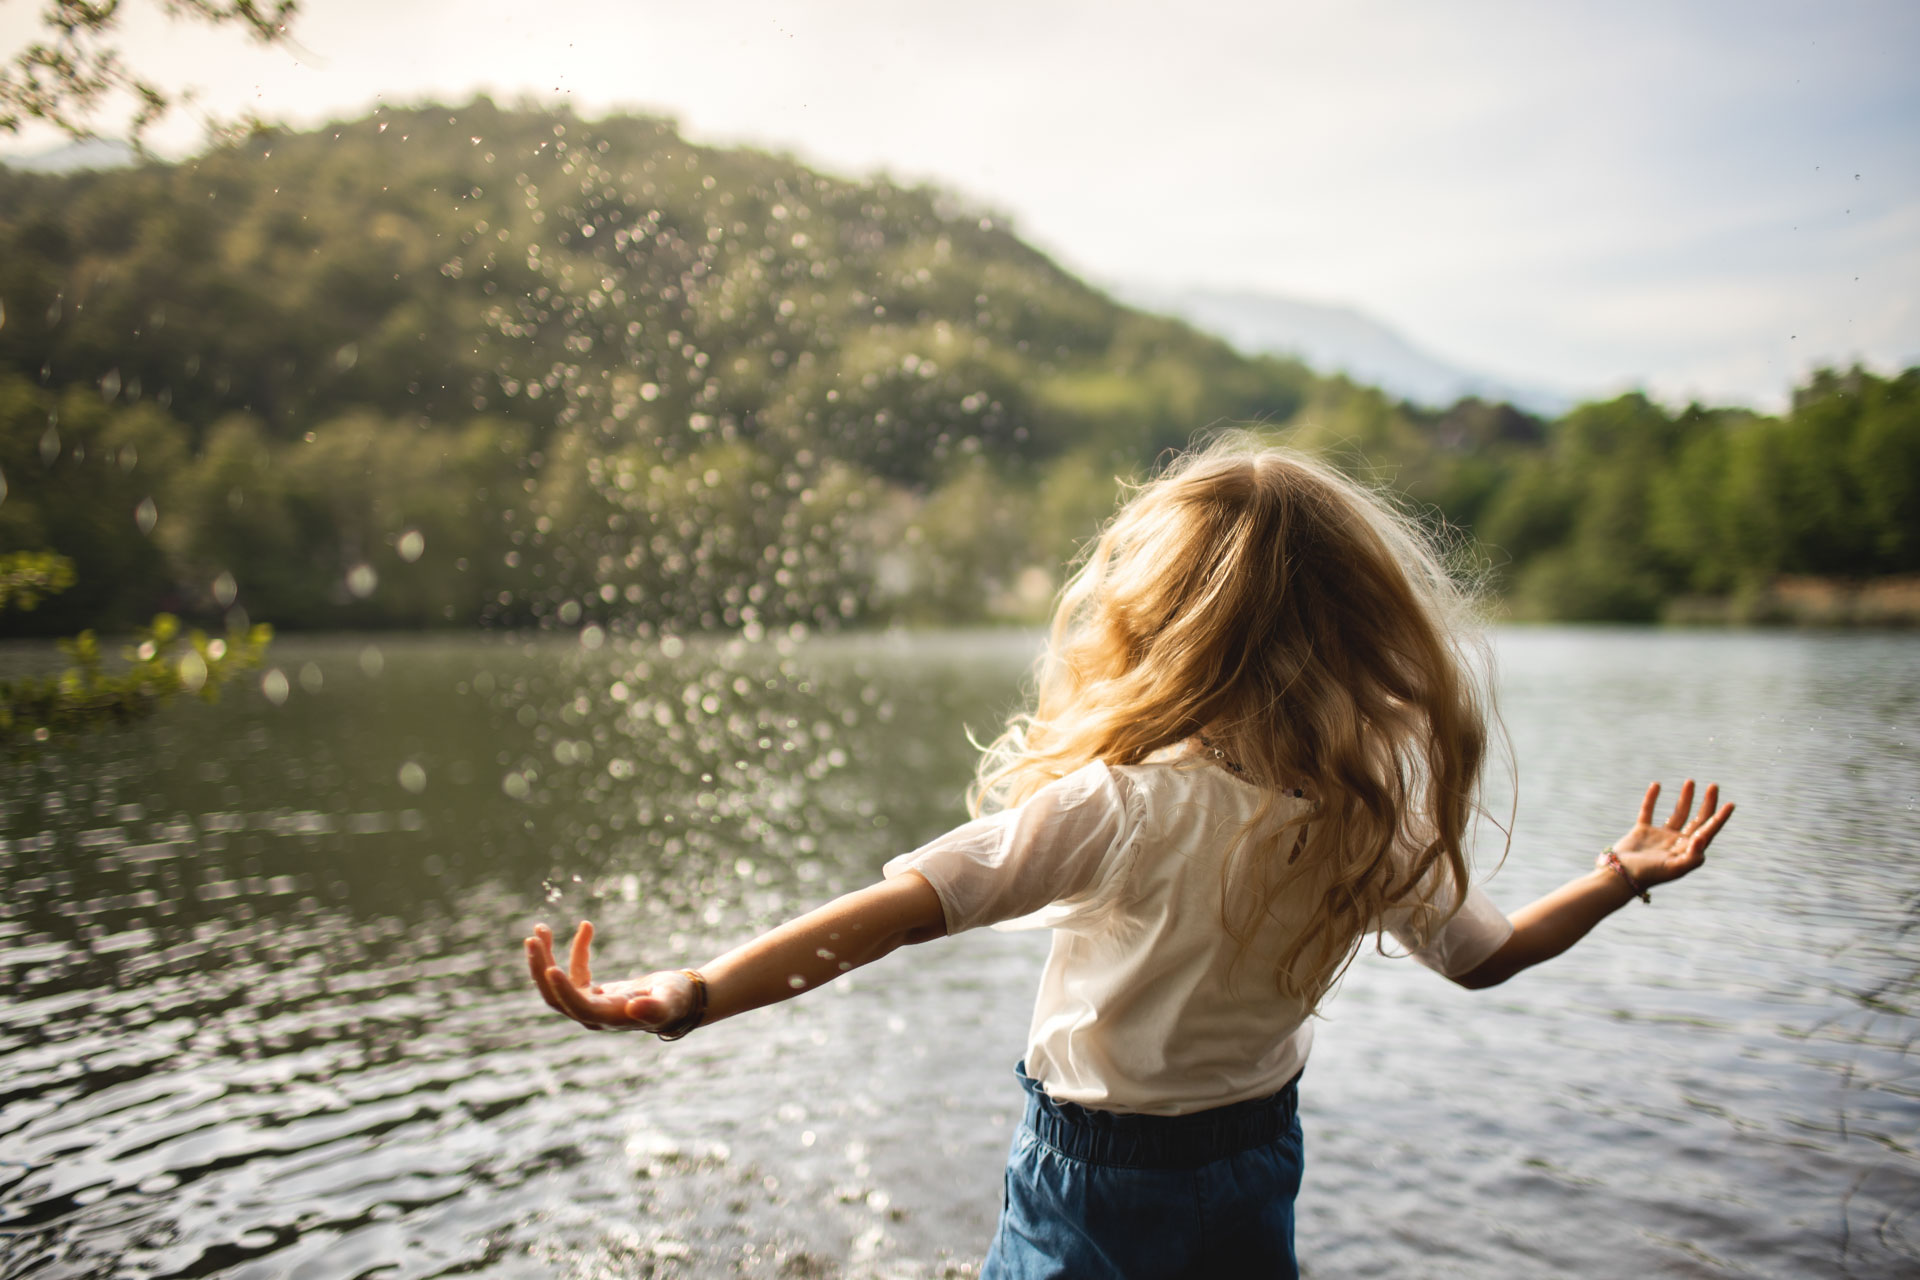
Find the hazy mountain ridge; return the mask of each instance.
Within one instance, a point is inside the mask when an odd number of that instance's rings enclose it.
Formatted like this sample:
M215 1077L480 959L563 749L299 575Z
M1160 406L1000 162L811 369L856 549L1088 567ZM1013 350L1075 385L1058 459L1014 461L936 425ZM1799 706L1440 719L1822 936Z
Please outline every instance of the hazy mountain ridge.
M0 155L0 165L27 172L57 174L125 168L141 163L141 153L119 140L95 137L76 140L36 152L12 155Z
M1291 356L1322 373L1341 374L1419 405L1441 409L1466 398L1508 402L1540 416L1554 417L1572 407L1574 397L1542 386L1514 383L1458 366L1424 351L1393 328L1355 308L1253 291L1120 285L1114 292L1130 304L1177 317L1224 339L1243 353Z

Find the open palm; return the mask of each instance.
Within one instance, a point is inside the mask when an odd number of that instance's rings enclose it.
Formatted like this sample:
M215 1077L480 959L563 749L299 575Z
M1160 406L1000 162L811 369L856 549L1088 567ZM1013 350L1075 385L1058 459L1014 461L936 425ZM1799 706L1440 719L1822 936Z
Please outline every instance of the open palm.
M552 934L545 924L538 924L524 943L532 978L546 1004L592 1030L620 1029L656 1032L685 1018L694 1005L693 986L683 971L664 971L636 979L602 983L593 981L590 965L590 946L594 931L591 921L581 921L573 940L566 970L560 968L554 955Z
M1653 781L1646 792L1634 826L1611 847L1620 860L1641 884L1656 884L1678 879L1700 866L1713 839L1735 810L1731 803L1720 805L1718 784L1708 784L1697 812L1692 808L1696 784L1689 778L1683 785L1676 805L1664 825L1654 825L1655 810L1662 784Z

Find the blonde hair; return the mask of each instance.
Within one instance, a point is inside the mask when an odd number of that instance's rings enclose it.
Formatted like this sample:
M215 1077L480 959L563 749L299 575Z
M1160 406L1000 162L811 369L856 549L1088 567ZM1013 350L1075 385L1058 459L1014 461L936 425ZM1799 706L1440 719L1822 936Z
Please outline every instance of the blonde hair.
M1467 661L1468 648L1484 654L1468 591L1447 572L1434 538L1375 492L1304 455L1234 434L1179 458L1122 506L1063 591L1037 672L1037 700L985 751L971 800L975 809L1011 806L1092 760L1127 766L1199 734L1270 794L1230 851L1221 888L1222 925L1245 949L1282 902L1317 904L1279 953L1273 978L1281 994L1314 1008L1392 908L1412 908L1411 929L1423 938L1460 907L1468 882L1464 837L1474 811L1491 716L1482 663ZM1279 803L1297 785L1312 807Z

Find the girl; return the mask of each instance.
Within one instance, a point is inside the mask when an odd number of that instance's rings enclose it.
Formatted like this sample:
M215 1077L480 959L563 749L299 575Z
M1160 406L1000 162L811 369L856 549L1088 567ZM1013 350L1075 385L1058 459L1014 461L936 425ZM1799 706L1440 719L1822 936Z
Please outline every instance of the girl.
M544 924L524 943L534 980L548 1004L592 1029L637 1029L673 1040L704 1024L790 997L909 944L1016 918L1055 930L1019 1072L1028 1105L1009 1157L1005 1204L982 1277L1294 1277L1293 1206L1303 1164L1295 1085L1311 1046L1311 1016L1368 935L1390 934L1424 964L1467 988L1489 987L1564 951L1631 898L1694 870L1732 811L1709 785L1697 812L1690 780L1665 825L1654 825L1659 783L1649 786L1632 829L1601 853L1594 870L1507 918L1472 884L1464 844L1488 737L1488 698L1463 651L1475 647L1466 601L1422 534L1368 490L1295 453L1230 441L1185 457L1122 508L1062 596L1038 673L1038 699L985 754L972 802L981 817L886 865L882 882L821 907L703 966L601 985L589 973L590 922L580 924L563 971Z

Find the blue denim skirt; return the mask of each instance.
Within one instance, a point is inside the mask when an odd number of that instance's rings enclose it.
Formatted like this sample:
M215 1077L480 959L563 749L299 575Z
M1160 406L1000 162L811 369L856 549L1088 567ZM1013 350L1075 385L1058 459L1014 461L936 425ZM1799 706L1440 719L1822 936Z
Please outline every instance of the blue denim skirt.
M1107 1113L1053 1100L1019 1067L1018 1074L1029 1101L1009 1154L1003 1212L981 1272L981 1280L1237 1280L1242 1277L1298 1279L1294 1245L1294 1205L1303 1172L1303 1142L1297 1111L1297 1077L1274 1095L1197 1113L1172 1117Z

